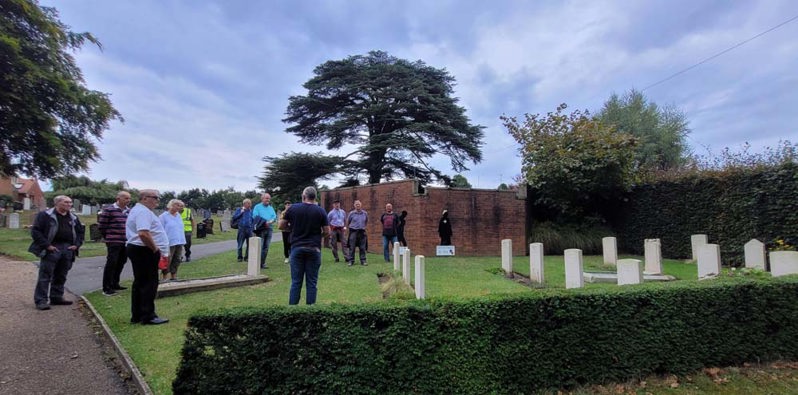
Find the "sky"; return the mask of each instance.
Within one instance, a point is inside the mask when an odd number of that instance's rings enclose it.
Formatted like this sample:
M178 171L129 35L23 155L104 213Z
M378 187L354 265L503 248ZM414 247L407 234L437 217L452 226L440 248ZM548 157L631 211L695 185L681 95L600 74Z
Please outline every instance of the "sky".
M327 147L303 145L283 121L290 96L307 94L302 85L312 77L315 66L380 49L396 57L447 70L456 80L454 93L472 123L484 126L483 160L462 173L475 188L495 188L511 181L522 172L518 146L503 126L499 117L553 112L561 102L571 109L598 111L613 93L622 95L632 89L641 90L651 102L680 109L689 121L688 144L697 155L716 155L725 147L738 152L747 141L755 153L782 140L798 141L798 20L794 20L708 61L700 62L798 16L798 2L791 0L647 0L643 1L377 0L148 0L126 1L90 0L42 0L39 4L57 8L61 21L77 32L91 32L103 45L102 50L88 43L74 55L89 88L107 93L126 122L113 122L97 144L102 158L84 174L95 180L127 181L131 188L181 192L190 188L256 190L264 168L263 158L294 152L325 152ZM447 158L438 156L431 163L446 174L454 175ZM336 180L320 182L334 188ZM346 155L351 149L330 154Z

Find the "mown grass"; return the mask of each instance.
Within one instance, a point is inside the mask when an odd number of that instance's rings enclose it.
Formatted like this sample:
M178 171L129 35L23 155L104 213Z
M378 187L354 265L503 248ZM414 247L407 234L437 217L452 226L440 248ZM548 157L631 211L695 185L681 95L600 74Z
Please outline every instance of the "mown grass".
M287 305L290 280L289 266L283 263L282 246L279 242L272 245L268 261L269 268L261 272L269 276L270 281L260 285L195 293L156 300L158 314L171 320L169 324L158 326L130 325L130 291L122 291L119 296L106 297L97 291L86 295L104 318L143 373L155 393L168 394L178 366L188 318L200 310L249 306L260 307ZM500 271L501 257L428 257L426 261L426 289L428 297L473 298L493 294L506 294L536 292L534 288L506 279ZM384 263L380 254L368 254L369 266L350 266L340 263L334 263L329 249L325 249L319 282L318 305L370 303L378 303L384 299L377 274L391 272L394 264ZM235 251L182 264L178 272L178 278L187 279L246 273L246 263L235 262ZM564 288L564 262L562 256L547 256L545 260L546 287ZM687 280L696 279L696 265L673 260L664 260L665 273ZM601 256L588 256L584 258L586 271L611 271L610 267L603 266ZM514 272L529 275L529 257L514 257ZM586 287L615 287L611 284L587 284Z
M0 228L0 254L9 256L15 259L30 261L38 259L27 251L32 241L29 228L34 214L34 211L20 211L20 229ZM80 257L87 257L102 256L106 254L106 245L102 242L95 242L90 240L89 226L97 222L96 215L89 215L87 216L79 216L80 220L86 227L86 240L80 250ZM236 231L221 232L219 229L219 217L214 216L214 234L208 234L206 238L200 239L194 237L191 244L203 244L236 239Z

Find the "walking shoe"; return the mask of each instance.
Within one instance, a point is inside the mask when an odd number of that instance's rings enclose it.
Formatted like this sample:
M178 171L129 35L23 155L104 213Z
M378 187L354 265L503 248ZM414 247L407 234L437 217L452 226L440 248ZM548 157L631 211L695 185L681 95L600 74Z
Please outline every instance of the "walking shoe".
M241 257L237 258L237 262L242 262L243 260L243 258L239 258Z
M353 262L349 262L348 261L347 266L353 266Z
M128 288L123 286L118 285L112 288L116 291L126 290Z
M113 296L119 294L114 290L105 290L104 292L103 290L103 295L106 296Z
M361 262L361 265L364 266L368 266L367 262L363 261L365 262Z
M289 259L287 257L284 261L285 264L288 264L289 263Z
M50 305L48 303L44 302L36 304L36 309L39 310L48 310L50 309Z
M333 261L336 263L340 262L339 261L339 259L337 258Z
M73 303L73 301L60 298L51 298L50 300L50 304L53 305L72 305Z
M145 321L141 321L143 325L157 325L164 324L169 322L169 319L157 317L155 317L150 320Z

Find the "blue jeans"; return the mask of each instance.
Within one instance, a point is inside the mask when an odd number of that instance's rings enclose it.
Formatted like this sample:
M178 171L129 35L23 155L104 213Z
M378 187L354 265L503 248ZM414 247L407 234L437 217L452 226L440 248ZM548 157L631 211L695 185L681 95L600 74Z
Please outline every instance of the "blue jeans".
M291 284L289 296L289 305L295 305L299 303L303 279L306 285L306 304L311 305L316 303L318 276L321 264L321 252L319 248L299 247L293 247L291 251L290 258Z
M237 259L248 259L249 242L249 238L253 236L253 232L251 228L239 227L237 235ZM242 256L242 248L245 242L246 244L246 251L245 249Z
M260 263L261 267L266 267L266 259L273 232L273 230L270 225L268 228L259 235L262 239L261 261Z
M390 262L389 251L389 244L393 246L393 243L397 242L397 236L387 236L383 235L383 248L384 258L386 262Z

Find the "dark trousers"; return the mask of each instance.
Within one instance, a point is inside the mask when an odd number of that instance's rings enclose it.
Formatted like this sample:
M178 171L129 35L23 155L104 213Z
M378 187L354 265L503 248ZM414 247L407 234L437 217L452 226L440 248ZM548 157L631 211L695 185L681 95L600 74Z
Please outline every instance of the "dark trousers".
M289 258L291 253L291 244L290 240L291 236L291 232L282 232L283 245L284 249L284 256L285 258Z
M404 230L399 230L397 233L397 238L398 240L401 244L401 246L406 247L408 245L404 235Z
M350 229L348 237L349 254L348 258L350 262L354 262L355 256L355 249L358 248L359 250L359 256L361 264L366 262L367 236L364 230L354 230Z
M240 227L237 231L237 259L248 259L249 242L249 238L253 236L253 230L249 227ZM245 244L246 248L242 250Z
M186 244L184 245L185 255L186 260L189 260L191 255L192 235L192 231L186 231L185 234Z
M120 287L120 277L127 259L127 254L125 245L122 243L106 243L107 249L107 257L105 266L103 272L103 278L102 287L103 291L112 291Z
M131 294L131 322L138 322L149 321L156 317L154 300L157 294L159 280L158 269L158 262L160 258L160 252L154 252L147 247L134 245L127 245L127 254L130 259L133 271L134 277Z
M74 251L67 249L72 244L64 243L53 244L58 250L49 252L40 260L37 282L34 293L34 301L36 305L48 302L48 295L51 300L58 300L63 298L64 290L64 285L66 281L68 272L72 268Z
M349 254L348 240L345 237L343 227L332 227L330 235L330 246L332 250L332 253L336 262L339 261L338 247L338 243L341 242L341 249L343 253L345 261L350 261Z

